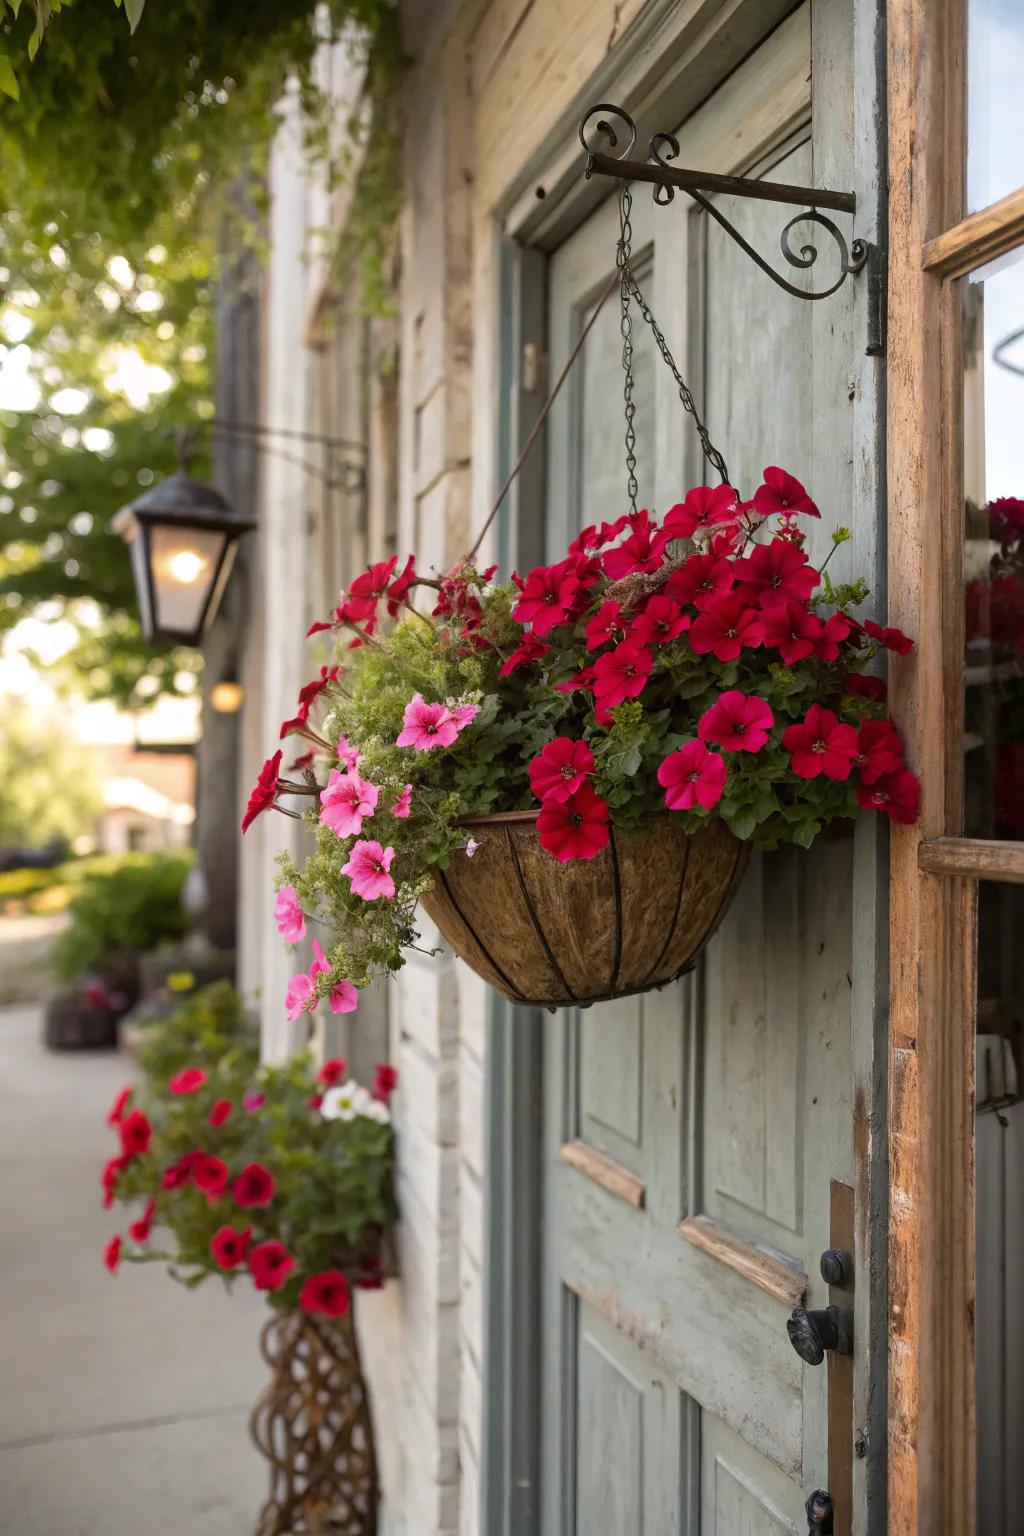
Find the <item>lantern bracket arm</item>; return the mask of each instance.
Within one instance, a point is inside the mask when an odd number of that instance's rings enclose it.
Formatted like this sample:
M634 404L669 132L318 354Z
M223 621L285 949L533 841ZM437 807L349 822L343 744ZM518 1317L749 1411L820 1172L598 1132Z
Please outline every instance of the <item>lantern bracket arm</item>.
M687 192L776 285L795 298L807 301L821 300L836 292L849 276L865 268L873 247L858 237L849 243L835 222L818 210L856 214L856 193L693 170L673 164L681 150L674 135L657 131L649 141L649 158L645 161L630 158L637 136L634 120L619 106L604 102L589 109L579 124L579 137L586 154L585 177L602 176L653 185L654 202L663 207L672 202L677 189ZM796 206L801 210L784 225L779 238L783 256L790 266L807 271L818 259L819 251L808 241L795 250L789 240L795 225L813 222L833 240L839 257L839 276L829 285L817 290L798 287L779 274L749 242L710 199L715 193Z
M365 466L366 444L344 437L214 416L185 429L179 436L179 455L185 468L194 451L197 439L203 434L231 439L249 439L255 451L299 468L330 490L340 489L349 494L356 494L365 488ZM329 450L323 464L278 446L278 442L292 442L324 447Z

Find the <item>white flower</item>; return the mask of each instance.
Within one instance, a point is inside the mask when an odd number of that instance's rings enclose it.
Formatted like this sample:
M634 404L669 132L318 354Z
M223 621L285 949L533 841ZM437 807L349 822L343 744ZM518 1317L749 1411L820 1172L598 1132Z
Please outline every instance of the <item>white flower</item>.
M388 1106L382 1101L371 1098L369 1104L364 1107L361 1112L364 1116L372 1119L381 1124L390 1124L391 1118Z
M351 1121L358 1115L367 1113L366 1106L371 1100L367 1090L353 1080L349 1080L345 1084L329 1088L324 1094L320 1110L322 1117L331 1120Z
M465 849L467 857L472 858L479 846L478 842L470 838L467 843Z

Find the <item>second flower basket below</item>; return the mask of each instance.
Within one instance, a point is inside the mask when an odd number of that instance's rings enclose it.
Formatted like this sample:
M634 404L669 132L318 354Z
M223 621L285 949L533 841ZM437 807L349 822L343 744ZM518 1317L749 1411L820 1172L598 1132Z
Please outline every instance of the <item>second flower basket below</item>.
M471 857L456 853L447 869L434 871L434 888L421 898L423 907L452 949L478 974L513 1002L552 1009L608 1001L667 984L691 969L722 921L746 865L749 851L718 818L688 837L670 815L656 816L638 835L612 829L609 843L595 858L560 863L541 848L536 829L537 812L521 811L467 818L463 824L479 844Z

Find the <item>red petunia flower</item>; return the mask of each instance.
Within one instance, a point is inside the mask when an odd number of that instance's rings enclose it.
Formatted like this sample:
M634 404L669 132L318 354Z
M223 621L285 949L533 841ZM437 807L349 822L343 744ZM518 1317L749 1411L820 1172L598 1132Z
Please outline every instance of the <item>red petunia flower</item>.
M152 1140L152 1126L150 1120L143 1111L137 1109L132 1111L121 1120L119 1128L122 1150L126 1157L132 1157L143 1154L148 1151Z
M120 1124L127 1106L134 1091L130 1084L120 1089L113 1102L106 1118L106 1125L115 1126Z
M863 697L880 702L884 701L887 696L887 685L885 681L877 676L853 673L847 676L842 687L845 693Z
M913 824L917 820L920 803L920 783L916 775L907 768L883 777L871 784L859 785L856 790L857 803L863 809L873 809L886 812L892 822L905 825Z
M756 752L763 748L775 723L772 710L764 700L755 695L747 695L738 690L731 690L722 694L700 719L698 727L700 741L717 743L725 750Z
M233 1196L238 1206L242 1208L265 1207L271 1203L276 1189L276 1182L272 1174L261 1164L253 1163L245 1167L235 1180L233 1187Z
M648 645L652 644L661 645L669 644L690 627L691 618L671 597L662 594L652 596L647 602L642 612L634 619L629 632L631 638Z
M629 516L630 536L619 545L606 551L601 558L602 567L608 578L613 581L638 572L652 573L661 565L663 553L668 540L645 509Z
M181 1187L191 1179L193 1153L186 1153L181 1156L176 1163L164 1170L161 1179L161 1187L165 1190L171 1190Z
M738 558L733 562L733 569L739 583L735 594L748 603L767 609L785 605L788 600L801 604L807 601L819 582L819 573L811 567L803 551L790 542L776 538L767 544L755 545L749 556Z
M1024 500L1009 496L992 499L987 505L989 528L993 537L1004 543L1011 543L1024 536Z
M555 685L555 691L568 694L577 691L590 691L593 685L594 677L594 668L592 666L583 668L569 678Z
M231 1100L221 1099L215 1102L208 1115L208 1123L215 1128L222 1126L230 1117L232 1110Z
M211 1255L219 1268L223 1270L232 1270L238 1267L245 1257L252 1232L251 1226L241 1231L226 1224L214 1234L210 1242Z
M302 1310L309 1313L318 1313L331 1317L340 1317L346 1314L350 1304L349 1287L345 1275L339 1270L331 1270L307 1277L300 1292L299 1303Z
M791 754L791 769L798 777L809 779L823 774L832 780L841 781L847 779L858 750L857 730L852 726L841 724L833 713L817 704L810 707L804 721L788 726L783 734L782 744Z
M130 1156L121 1155L111 1158L104 1166L101 1176L101 1183L103 1191L103 1209L108 1209L112 1206L115 1197L118 1178L131 1161Z
M841 647L851 632L853 626L849 618L841 612L835 612L824 622L824 631L815 648L816 653L822 660L833 661L838 659Z
M276 1240L268 1240L252 1248L248 1255L248 1265L256 1289L266 1291L276 1290L282 1286L296 1266L296 1261L287 1251L283 1243Z
M588 650L593 651L608 643L621 640L626 635L627 621L621 615L621 603L610 599L605 601L587 623L585 631L585 643Z
M858 734L858 752L854 760L862 782L870 785L885 776L896 773L903 765L903 745L891 722L886 720L867 720L861 724Z
M537 661L550 652L551 647L538 638L531 630L524 637L523 641L509 656L499 670L499 676L504 677L510 675L520 667Z
M524 584L522 595L512 611L512 617L522 624L530 623L534 634L541 637L572 619L581 584L573 560L566 560L548 567L537 567L529 573Z
M133 1242L140 1244L147 1242L151 1234L152 1226L156 1210L156 1200L151 1198L147 1203L141 1217L132 1223L129 1228L129 1235Z
M317 1082L323 1086L328 1087L335 1086L343 1081L347 1072L347 1061L342 1058L331 1058L324 1061L317 1073Z
M197 1150L192 1156L191 1175L196 1186L210 1196L215 1197L220 1195L225 1191L228 1181L228 1169L223 1159Z
M372 1093L374 1098L387 1103L398 1085L398 1070L388 1063L379 1063L376 1067Z
M817 650L825 635L825 626L822 620L798 603L789 601L767 609L763 613L764 643L766 647L778 650L781 660L788 666L800 661Z
M103 1256L104 1265L111 1274L115 1273L119 1266L121 1258L122 1238L118 1235L114 1235L106 1245Z
M174 1095L189 1095L198 1091L205 1083L208 1075L201 1069L194 1067L184 1069L171 1078L168 1085L170 1093Z
M869 636L882 644L885 648L902 656L908 655L913 648L913 640L894 627L888 626L883 627L871 620L866 620L863 626L865 631Z
M348 590L348 597L359 599L378 599L383 596L397 565L398 555L392 555L387 560L375 563L353 580Z
M278 749L264 764L260 771L256 785L250 795L246 811L241 824L241 830L243 835L258 816L274 804L279 781L282 750Z
M807 493L803 485L787 472L776 466L769 466L763 472L763 484L754 492L753 505L760 517L767 517L778 514L787 517L799 514L820 518L820 511Z
M390 617L394 618L398 616L402 604L407 601L409 592L418 579L415 564L414 556L410 554L403 569L386 587L387 610Z
M601 713L605 714L625 700L639 697L645 687L653 666L653 654L637 640L628 639L599 656L593 667L593 691Z
M565 802L545 802L538 816L537 827L541 846L560 862L592 858L604 849L609 841L609 811L606 802L595 793L589 782L585 781Z
M734 596L718 597L694 620L689 633L691 646L696 654L713 653L720 662L735 660L742 648L754 648L762 644L764 635L763 615Z
M734 487L724 484L717 487L701 486L690 489L682 503L670 508L663 521L662 530L667 541L684 538L692 538L699 533L705 533L713 529L729 526L736 521L740 509Z
M706 609L716 598L730 594L734 585L733 562L712 553L690 555L683 566L671 574L665 586L665 593L678 601L692 605L701 610Z
M307 1100L308 1107L314 1111L319 1111L323 1102L323 1095L318 1092L309 1096Z
M657 770L657 780L665 789L665 803L669 810L687 810L697 806L710 810L720 800L726 777L726 763L719 754L710 752L701 740L689 740L663 760Z
M584 782L594 766L594 757L588 745L582 741L574 741L566 737L559 737L546 744L539 755L529 763L528 768L532 791L537 799L545 803L566 801Z

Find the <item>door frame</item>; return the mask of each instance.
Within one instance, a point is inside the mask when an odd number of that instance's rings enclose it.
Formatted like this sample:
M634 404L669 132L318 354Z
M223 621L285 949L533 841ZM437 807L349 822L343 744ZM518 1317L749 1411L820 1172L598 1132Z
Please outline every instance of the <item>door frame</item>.
M978 881L1024 882L1024 843L963 838L964 597L963 356L961 278L1007 251L1024 248L1024 186L978 214L965 215L966 131L966 0L888 0L888 125L890 180L888 519L891 620L916 638L915 654L892 664L892 706L923 777L919 825L893 830L890 892L890 1192L889 1532L894 1536L962 1536L975 1519L976 1445L974 1386L974 1098Z
M649 0L600 67L576 93L552 130L518 168L492 212L496 275L493 298L497 358L494 490L501 484L543 401L546 385L532 393L523 388L523 347L531 341L545 350L547 255L583 223L607 190L580 177L579 118L593 101L613 99L634 116L641 145L654 130L690 117L803 0L718 1ZM484 1432L480 1498L481 1519L490 1536L535 1536L539 1516L541 1279L543 1016L491 996L487 1020L484 1317ZM866 1250L870 1232L876 1262L858 1276L858 1326L870 1340L857 1369L875 1373L875 1391L866 1391L865 1451L854 1468L860 1502L884 1519L886 1451L886 1335L884 1254L888 1187L884 1169L886 1056L882 1047L886 977L884 837L863 837L857 854L860 887L871 892L855 938L861 956L874 972L870 987L855 990L855 1007L870 1018L870 1060L856 1064L871 1103L857 1103L860 1242ZM858 142L858 225L870 239L885 219L883 50L885 0L870 0L849 24L862 130ZM543 433L498 518L498 544L502 562L537 563L545 544ZM884 412L880 410L862 439L862 453L883 462ZM819 8L845 12L849 0L813 0ZM879 508L874 531L881 545L884 508ZM879 585L884 579L884 555L879 548Z

